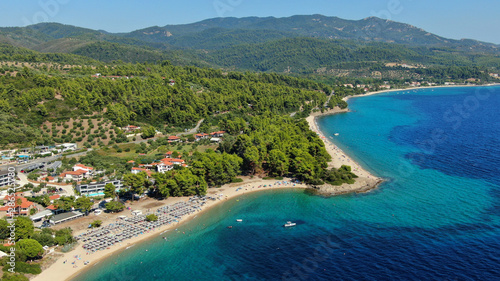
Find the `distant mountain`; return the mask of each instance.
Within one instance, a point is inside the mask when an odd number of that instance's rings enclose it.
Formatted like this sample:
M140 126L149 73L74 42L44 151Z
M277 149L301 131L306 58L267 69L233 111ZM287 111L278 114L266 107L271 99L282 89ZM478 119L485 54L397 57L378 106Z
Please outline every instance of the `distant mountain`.
M500 46L493 44L468 39L458 40L447 39L410 25L373 17L357 20L347 20L319 15L305 15L280 18L269 17L223 18L214 18L190 24L160 26L155 26L127 33L111 33L55 23L44 23L23 27L0 28L0 43L5 43L42 52L65 53L75 54L106 62L120 60L126 62L149 62L169 60L176 64L219 67L230 69L283 72L292 69L307 73L322 67L342 67L347 63L412 63L427 66L443 65L488 67L500 70Z
M210 19L191 24L177 25L169 25L162 27L157 26L135 31L127 34L122 34L123 36L151 42L171 42L188 34L200 33L210 29L219 29L219 34L228 33L235 30L264 30L277 32L288 37L308 37L332 39L345 39L382 42L415 45L425 45L459 47L465 47L485 51L498 51L499 46L494 44L481 42L474 40L456 40L444 38L408 24L372 17L359 20L346 20L336 17L329 17L321 15L300 15L290 17L280 18L268 17L260 18L256 17L236 18L220 18ZM242 43L252 43L247 41Z

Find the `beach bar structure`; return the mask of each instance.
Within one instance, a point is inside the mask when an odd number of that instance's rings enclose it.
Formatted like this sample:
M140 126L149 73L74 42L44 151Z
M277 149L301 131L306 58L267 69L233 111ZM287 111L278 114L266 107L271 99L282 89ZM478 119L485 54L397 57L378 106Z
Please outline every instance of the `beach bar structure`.
M35 214L31 216L30 215L30 219L34 222L38 222L42 220L43 218L48 217L53 215L53 213L52 211L47 209L47 210L42 211Z
M78 218L83 216L83 213L82 213L78 211L71 211L73 212L68 212L59 214L52 217L49 222L54 225Z

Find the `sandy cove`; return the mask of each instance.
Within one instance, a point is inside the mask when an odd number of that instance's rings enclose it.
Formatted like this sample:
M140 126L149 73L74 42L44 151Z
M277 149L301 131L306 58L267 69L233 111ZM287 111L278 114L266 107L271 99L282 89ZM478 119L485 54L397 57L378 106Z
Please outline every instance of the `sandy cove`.
M247 178L241 183L226 184L220 188L209 189L208 195L223 194L223 200L209 201L203 206L201 210L190 215L183 217L179 222L162 226L154 230L112 246L105 250L90 254L82 247L84 243L80 243L74 250L64 254L56 260L56 262L46 269L40 274L31 279L34 281L57 280L70 280L90 269L104 259L113 255L120 251L123 251L142 241L161 234L165 231L175 229L192 218L218 204L235 197L257 191L276 189L295 189L299 188L306 189L312 187L304 184L299 184L277 185L278 180L264 180L257 178ZM327 139L319 129L315 121L315 117L348 112L347 108L344 110L337 108L322 113L318 112L312 114L306 118L311 130L317 133L324 142L327 152L331 155L332 159L329 163L329 168L333 167L338 168L343 165L347 165L351 166L353 172L359 177L354 184L344 184L340 186L334 186L326 184L315 188L320 194L331 195L336 195L357 192L367 192L377 187L383 180L371 174L354 161L339 148ZM161 206L150 210L153 212L160 207L182 201L187 202L190 197L179 197L166 199ZM117 216L114 216L107 220L103 220L103 226L114 222ZM75 236L85 232L85 229L74 233ZM384 92L373 92L361 96L378 94ZM88 265L82 264L86 261L90 261ZM291 182L286 177L283 181ZM241 187L239 191L236 190Z
M375 188L384 181L384 180L373 175L353 160L339 148L328 139L320 130L316 122L316 117L344 113L349 112L349 109L341 109L337 107L336 108L328 110L322 113L320 112L313 112L306 119L311 130L317 133L324 143L327 151L332 157L332 159L329 163L329 168L338 168L344 165L351 166L353 172L359 177L353 185L345 184L338 186L334 186L327 184L316 187L318 193L328 195L335 195L351 193L358 193L367 192ZM437 86L415 87L399 89L394 89L370 92L360 95L350 96L344 97L343 100L346 101L352 98L358 98L385 93L417 90L441 88L460 87L479 87L476 85L444 85L442 86ZM493 83L481 86L496 86L500 85L499 83Z
M154 230L114 245L105 250L100 251L90 254L82 247L84 243L81 243L73 250L60 256L56 262L46 269L40 274L35 276L31 280L35 281L58 280L70 280L80 274L90 269L102 260L128 248L142 241L159 235L167 230L176 229L182 224L190 220L194 217L216 205L221 203L227 200L241 195L264 190L281 189L306 189L310 186L303 184L293 184L286 178L280 181L274 180L265 180L258 178L248 179L241 183L234 183L225 185L220 188L215 188L209 189L208 195L215 195L222 194L221 200L209 201L203 206L201 210L182 218L179 222L162 226ZM190 197L177 197L164 200L163 206L173 204L177 202L187 202ZM102 221L104 225L115 222L116 215L112 217L114 218ZM288 186L283 184L279 185L276 183L284 181L289 182ZM75 232L74 236L84 233L84 231ZM157 208L151 209L151 213L155 211L162 206ZM84 265L84 261L89 261L89 265ZM117 214L122 216L126 211ZM102 217L96 217L96 219L102 219ZM238 187L242 189L237 191ZM80 258L75 258L76 255Z
M337 195L351 193L355 192L360 193L369 191L377 187L384 180L373 175L353 160L339 148L334 144L320 131L316 121L316 117L349 112L349 109L340 109L339 107L323 112L314 112L308 117L306 119L311 130L317 133L319 137L323 140L326 149L332 158L328 164L328 168L339 168L343 165L351 166L352 171L358 176L354 184L344 184L340 186L335 186L328 184L316 187L316 188L320 194L329 195ZM365 95L376 94L374 93L370 93Z

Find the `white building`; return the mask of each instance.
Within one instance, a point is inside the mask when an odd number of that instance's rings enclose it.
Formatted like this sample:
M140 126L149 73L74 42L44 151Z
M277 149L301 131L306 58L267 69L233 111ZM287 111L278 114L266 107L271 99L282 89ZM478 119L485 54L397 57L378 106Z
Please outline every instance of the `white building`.
M7 171L0 171L0 187L13 185L15 181L14 178L9 176L9 172Z
M62 148L62 152L69 151L75 151L77 148L77 144L75 143L64 143L58 146Z
M73 166L73 171L84 171L87 175L91 175L92 174L94 169L93 167L89 167L82 164L77 164Z
M122 188L122 184L121 180L115 180L113 181L108 181L95 183L85 184L80 184L76 186L76 190L83 196L102 196L104 192L104 188L107 183L111 183L116 187L116 191Z

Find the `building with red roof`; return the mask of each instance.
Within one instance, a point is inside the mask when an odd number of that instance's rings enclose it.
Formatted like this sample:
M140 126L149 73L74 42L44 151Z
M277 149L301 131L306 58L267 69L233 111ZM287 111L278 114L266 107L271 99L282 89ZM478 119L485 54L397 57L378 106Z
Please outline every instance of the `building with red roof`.
M58 176L61 178L73 180L78 181L80 181L89 176L88 172L87 172L83 170L80 170L76 171L70 171L62 173Z
M218 132L214 132L210 133L210 136L213 137L220 137L225 136L223 135L227 132L223 131L216 131Z
M133 174L137 174L141 172L146 172L146 173L150 178L152 175L152 171L144 168L133 167L131 170L132 175Z
M205 139L209 137L209 134L203 133L198 133L200 134L195 134L195 138L197 142L198 141L202 139Z
M178 142L180 141L180 137L176 136L169 136L168 138L168 142Z
M77 164L73 166L73 171L83 170L84 171L89 172L91 173L94 169L93 167L89 167L82 164Z
M56 195L49 196L50 201L52 202L52 201L60 198L61 196L58 194Z
M33 202L31 202L24 197L15 195L14 196L10 195L6 195L4 199L4 206L0 208L0 212L1 214L10 216L13 215L21 215L25 216L30 215L30 210L32 209L36 209L36 207Z

